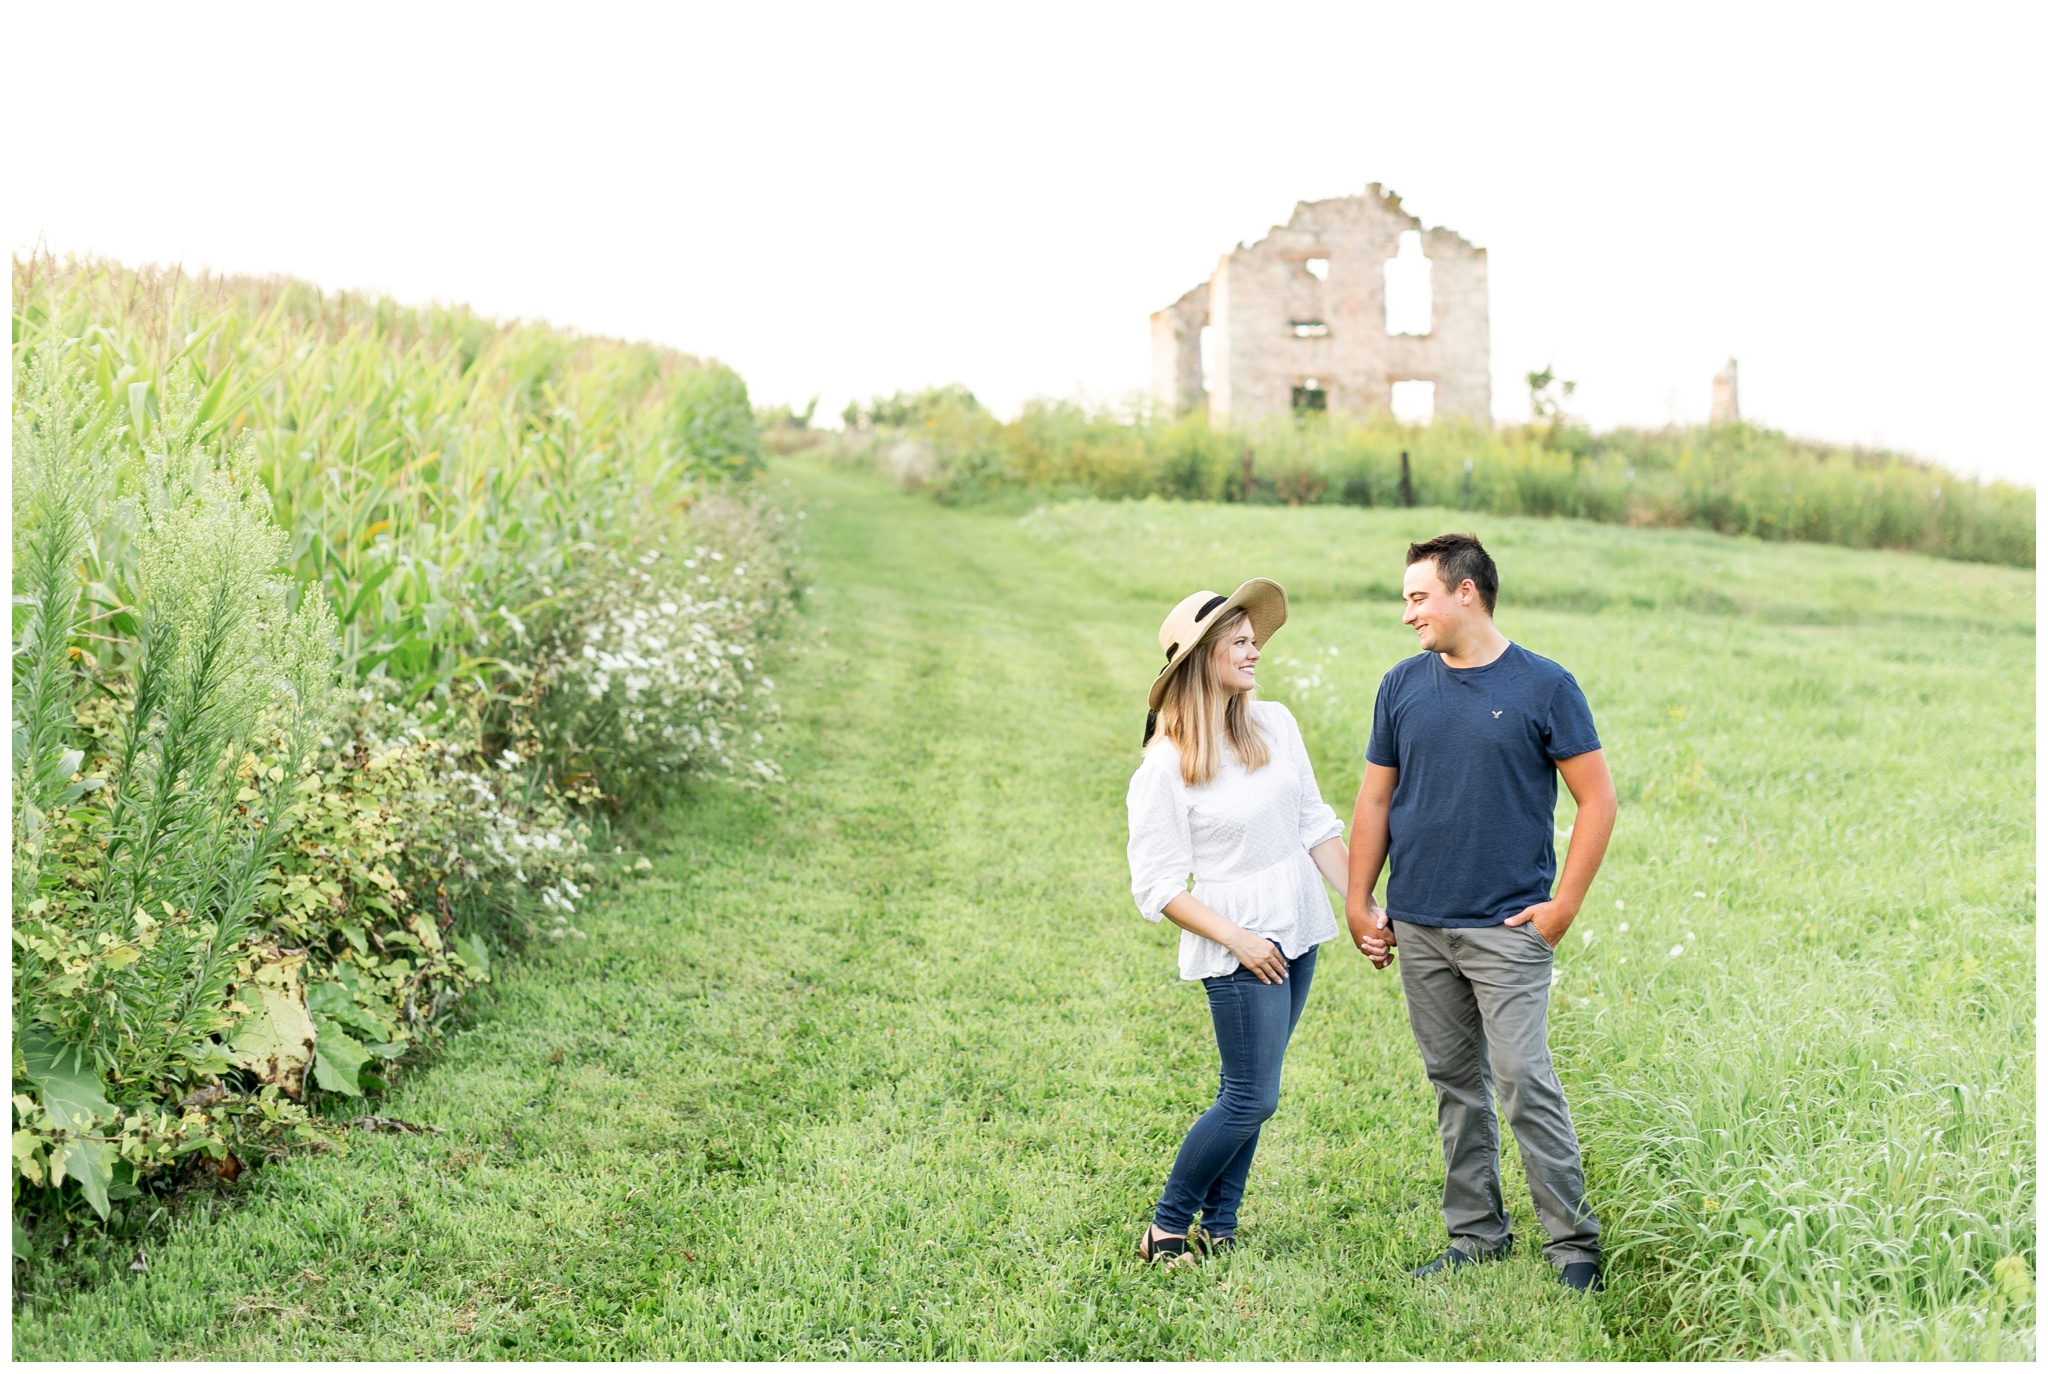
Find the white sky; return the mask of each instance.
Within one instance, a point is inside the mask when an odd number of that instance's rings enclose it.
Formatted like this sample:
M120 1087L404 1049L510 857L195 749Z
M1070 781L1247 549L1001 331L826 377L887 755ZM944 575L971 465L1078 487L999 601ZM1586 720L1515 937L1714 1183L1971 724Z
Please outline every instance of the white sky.
M1119 398L1147 385L1149 314L1207 276L1222 251L1286 219L1294 203L1385 183L1430 224L1446 224L1490 250L1496 412L1521 417L1524 373L1549 362L1580 383L1579 411L1596 425L1704 418L1713 371L1738 356L1746 415L1801 434L1896 445L1971 471L2032 481L2048 456L2038 402L2047 365L2040 22L2019 6L1127 5L434 5L10 6L5 231L11 244L303 277L673 344L731 362L766 402L822 396L825 416L853 397L957 379L1005 414L1033 394Z

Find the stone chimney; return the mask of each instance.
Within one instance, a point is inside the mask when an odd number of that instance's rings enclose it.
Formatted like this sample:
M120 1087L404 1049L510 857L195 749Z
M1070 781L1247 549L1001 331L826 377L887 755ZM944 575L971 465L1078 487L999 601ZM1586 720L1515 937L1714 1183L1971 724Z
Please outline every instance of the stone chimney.
M1713 377L1712 396L1709 424L1715 426L1732 425L1740 422L1737 380L1737 361L1731 357L1723 369Z

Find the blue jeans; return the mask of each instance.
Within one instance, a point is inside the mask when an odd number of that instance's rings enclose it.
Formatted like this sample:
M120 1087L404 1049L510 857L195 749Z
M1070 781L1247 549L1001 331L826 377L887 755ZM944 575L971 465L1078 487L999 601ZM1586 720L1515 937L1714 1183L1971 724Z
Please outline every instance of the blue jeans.
M1289 1039L1307 1001L1317 952L1313 947L1288 962L1290 976L1279 984L1266 984L1242 967L1229 976L1204 979L1221 1058L1220 1086L1216 1102L1194 1124L1181 1146L1155 1214L1155 1224L1164 1232L1184 1235L1199 1207L1205 1233L1215 1238L1232 1234L1262 1125L1277 1109L1283 1061Z

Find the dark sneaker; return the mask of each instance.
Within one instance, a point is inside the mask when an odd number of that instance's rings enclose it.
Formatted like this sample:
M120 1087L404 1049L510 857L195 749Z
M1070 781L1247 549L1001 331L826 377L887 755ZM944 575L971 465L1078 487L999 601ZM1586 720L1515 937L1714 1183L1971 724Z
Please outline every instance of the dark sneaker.
M1560 1283L1573 1292L1585 1294L1597 1294L1604 1291L1604 1280L1596 1263L1589 1261L1567 1263L1559 1272L1558 1277Z
M1454 1246L1447 1249L1442 1256L1427 1264L1411 1271L1411 1276L1417 1280L1431 1278L1455 1268L1504 1259L1512 1252L1513 1242L1511 1238L1498 1249L1476 1257Z

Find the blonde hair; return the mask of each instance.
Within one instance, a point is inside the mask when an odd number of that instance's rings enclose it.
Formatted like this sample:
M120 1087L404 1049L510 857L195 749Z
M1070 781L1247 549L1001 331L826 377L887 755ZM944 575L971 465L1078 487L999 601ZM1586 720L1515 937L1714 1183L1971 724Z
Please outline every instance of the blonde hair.
M1270 753L1263 729L1251 717L1249 707L1251 692L1229 692L1221 682L1220 665L1229 641L1248 617L1241 609L1211 630L1208 643L1186 657L1168 681L1159 710L1158 731L1178 749L1182 778L1187 786L1200 786L1212 781L1218 770L1225 738L1248 773L1269 763Z

